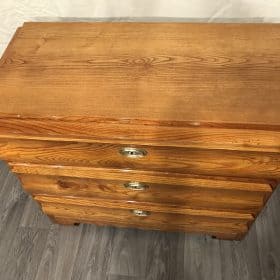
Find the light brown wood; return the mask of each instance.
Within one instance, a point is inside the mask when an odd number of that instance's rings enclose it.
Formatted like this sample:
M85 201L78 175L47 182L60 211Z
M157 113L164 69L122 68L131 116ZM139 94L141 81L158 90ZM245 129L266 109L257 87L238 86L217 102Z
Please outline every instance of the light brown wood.
M264 210L242 242L233 242L214 240L205 235L164 233L131 229L105 228L82 224L78 227L73 226L73 222L82 222L67 219L68 227L51 224L47 217L39 212L35 202L30 200L20 189L19 185L12 174L8 175L8 167L0 161L0 179L1 184L0 207L1 224L0 259L1 280L19 279L24 275L25 280L60 279L98 279L103 280L107 278L111 280L178 279L206 279L245 280L261 280L262 274L267 280L277 276L280 258L279 244L280 228L280 221L279 217L280 209L280 188L277 188ZM65 224L67 220L56 217L56 222ZM230 238L218 234L217 238ZM118 273L119 277L113 275Z
M128 158L120 154L119 150L126 146L107 143L88 143L45 141L23 140L0 139L0 157L9 162L24 162L28 163L69 165L74 166L91 166L109 168L152 170L167 172L188 173L221 176L226 176L255 177L273 179L279 178L280 170L280 154L273 153L239 152L222 150L194 149L167 147L135 146L147 150L147 156L138 159Z
M183 185L194 187L200 186L202 188L218 189L233 190L237 190L255 192L271 193L272 188L276 187L276 182L259 179L238 178L230 177L227 178L223 177L207 176L191 174L183 174L162 172L125 169L94 168L92 167L67 166L51 165L45 165L25 163L19 163L11 162L10 166L15 173L23 174L61 176L79 178L103 179L112 180L141 181L145 182L162 184Z
M54 221L69 224L83 222L157 229L192 231L209 233L221 238L240 239L246 232L280 180L280 119L279 115L280 67L280 24L201 24L179 23L25 23L16 33L0 61L0 159L6 161L21 178L25 189L41 203L44 210ZM144 157L139 159L125 157L119 153L124 147L139 148L146 151ZM149 185L145 191L124 190L124 183L139 181ZM132 206L150 212L152 217L131 217Z
M269 193L234 190L225 190L220 184L220 189L211 189L211 185L206 188L198 186L200 185L189 186L145 183L148 189L142 190L129 190L124 185L128 181L112 181L104 180L80 179L68 177L62 177L27 175L21 174L20 179L25 189L34 196L43 195L49 195L73 197L100 199L125 201L131 205L139 203L155 203L165 207L169 204L175 205L177 213L181 213L182 209L187 207L195 209L234 211L237 213L251 213L256 215L263 206L265 197L271 194ZM209 184L212 182L208 180Z
M211 235L213 239L217 238L223 240L241 240L244 236L245 233L238 233L233 232L229 233L215 233L215 235L214 236L212 232ZM75 225L79 225L80 224L76 222L77 218L64 217L60 216L55 216L48 215L49 218L54 222L63 225L71 225L71 226ZM107 220L106 225L108 225L122 227L134 227L142 229L152 229L148 226L142 225L141 226L137 225L126 225L113 223L111 224ZM84 223L93 223L91 220L91 222L87 219L80 218L79 221L83 220ZM101 225L99 226L104 226L104 222L94 222L94 224ZM163 229L166 231L175 231L177 230L167 229Z
M176 204L162 204L150 202L128 201L130 202L125 201L110 199L91 198L79 197L78 195L74 197L61 196L45 195L34 195L34 199L41 203L55 203L62 204L75 205L89 207L103 207L113 209L140 209L145 211L149 211L161 213L169 213L189 215L194 217L197 216L198 218L203 217L207 217L211 220L221 219L221 221L229 219L233 221L250 222L254 219L252 215L248 213L240 213L232 211L217 211L209 209L209 210L189 208L183 206L179 208Z
M104 225L116 225L126 227L131 227L146 228L172 231L177 230L189 231L198 233L205 232L209 234L215 235L220 233L232 236L236 236L239 234L245 234L248 229L246 222L224 220L209 220L209 217L193 217L189 215L185 215L153 212L149 217L142 217L134 216L129 209L115 209L91 206L84 206L53 203L42 203L42 207L44 212L54 217L61 217L75 221L79 221Z
M280 87L279 74L279 64L280 26L276 24L200 24L178 23L27 23L19 31L1 62L1 72L0 83L1 95L0 112L7 115L20 116L68 117L75 116L84 117L89 116L135 119L229 123L271 125L280 125L279 109L280 105L279 94Z
M120 121L106 120L71 121L42 119L0 118L0 138L34 139L40 140L61 141L96 142L111 142L117 144L126 144L166 146L214 149L220 149L250 151L273 152L280 152L280 131L269 130L270 128L256 129L209 127L205 127L200 124L185 124L181 126L156 123L143 123L136 121L124 123Z

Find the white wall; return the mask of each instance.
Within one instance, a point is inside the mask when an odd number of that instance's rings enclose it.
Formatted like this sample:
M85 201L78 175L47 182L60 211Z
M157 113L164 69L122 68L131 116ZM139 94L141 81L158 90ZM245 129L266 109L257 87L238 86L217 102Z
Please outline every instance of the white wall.
M19 26L25 21L66 20L65 17L78 18L86 20L98 17L106 18L119 17L138 17L146 19L150 17L154 18L173 18L171 20L175 20L174 18L185 19L189 21L199 19L202 21L224 21L229 18L232 21L253 21L280 22L280 0L182 0L85 0L0 0L0 54L2 53L15 30Z

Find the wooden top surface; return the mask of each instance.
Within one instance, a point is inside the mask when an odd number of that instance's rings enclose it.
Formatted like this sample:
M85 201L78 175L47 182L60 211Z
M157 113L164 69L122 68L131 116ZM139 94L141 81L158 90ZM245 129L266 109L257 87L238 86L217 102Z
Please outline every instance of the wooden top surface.
M133 119L163 121L207 122L222 123L274 125L280 125L280 24L206 24L174 23L27 23L17 32L1 60L0 67L0 116L37 117L100 117L118 119Z

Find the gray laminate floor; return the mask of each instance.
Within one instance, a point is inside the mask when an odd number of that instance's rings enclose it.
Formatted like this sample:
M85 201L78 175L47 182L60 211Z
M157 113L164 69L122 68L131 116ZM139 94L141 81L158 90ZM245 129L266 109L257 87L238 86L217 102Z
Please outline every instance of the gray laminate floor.
M241 279L264 280L280 280L280 189L276 190L266 207L253 226L246 239L241 242L221 241L212 239L206 236L176 233L167 233L152 231L144 231L133 229L120 229L90 225L81 225L77 227L53 225L41 212L38 207L22 189L17 177L12 174L4 163L0 162L0 280L37 279L65 280L69 279L78 280L138 280L142 279L155 280L176 279L201 280L237 280Z

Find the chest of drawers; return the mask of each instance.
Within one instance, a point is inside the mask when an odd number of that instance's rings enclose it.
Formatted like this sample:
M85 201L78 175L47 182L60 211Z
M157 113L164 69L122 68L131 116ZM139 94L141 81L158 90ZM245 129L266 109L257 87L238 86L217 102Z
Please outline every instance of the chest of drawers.
M81 222L126 227L204 233L223 239L241 239L247 232L280 180L280 24L200 24L178 23L25 23L15 34L0 62L0 159L5 160L22 181L23 188L41 205L42 209L53 221L64 224L73 224Z

